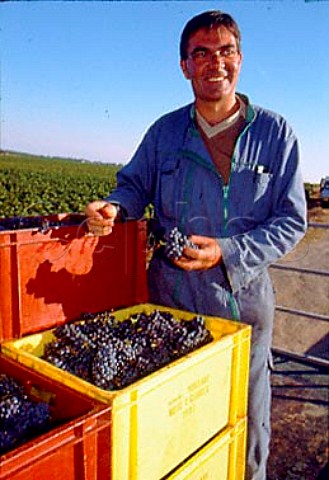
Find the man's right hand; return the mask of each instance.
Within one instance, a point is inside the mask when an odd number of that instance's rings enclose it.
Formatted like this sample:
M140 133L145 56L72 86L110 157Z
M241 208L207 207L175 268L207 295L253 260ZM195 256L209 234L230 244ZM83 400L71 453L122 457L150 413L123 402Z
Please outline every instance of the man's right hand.
M115 219L117 215L117 210L116 206L112 204L102 200L98 201L94 201L88 204L85 209L85 214L87 218L87 226L90 233L98 236L107 235L111 233L113 228Z

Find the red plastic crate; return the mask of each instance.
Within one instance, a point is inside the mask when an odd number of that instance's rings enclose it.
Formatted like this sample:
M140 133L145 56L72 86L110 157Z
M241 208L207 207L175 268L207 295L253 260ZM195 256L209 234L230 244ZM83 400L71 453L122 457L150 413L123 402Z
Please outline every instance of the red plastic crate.
M87 235L85 227L85 217L81 215L78 225L64 226L57 228L51 228L43 233L36 228L22 230L0 231L0 340L16 338L56 326L78 317L85 312L95 312L124 307L147 301L146 272L146 221L131 221L116 224L111 235L99 237ZM69 219L70 215L63 214L55 216L45 216L44 219L59 220Z
M53 417L56 422L56 426L48 432L33 439L0 457L0 480L109 480L111 473L110 442L111 420L111 408L93 400L57 382L28 369L22 365L0 355L0 372L13 377L25 386L30 396L50 403Z

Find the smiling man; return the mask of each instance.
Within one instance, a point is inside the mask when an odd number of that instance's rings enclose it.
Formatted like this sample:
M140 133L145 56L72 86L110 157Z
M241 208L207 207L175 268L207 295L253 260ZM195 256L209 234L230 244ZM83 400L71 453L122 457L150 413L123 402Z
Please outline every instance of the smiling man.
M194 98L192 103L162 117L151 126L132 159L118 174L117 188L108 198L90 203L85 209L90 232L99 235L111 233L117 214L136 219L142 217L147 205L153 204L157 227L154 233L162 239L176 227L195 244L185 247L181 256L167 258L165 248L156 249L148 269L150 302L244 322L252 326L252 338L248 416L247 480L265 480L270 438L270 356L275 303L268 267L291 250L304 235L306 228L306 206L303 182L300 171L298 142L293 131L282 116L252 104L246 96L236 91L242 60L240 30L231 15L218 11L207 11L191 19L183 29L180 44L180 64L185 78L191 82Z

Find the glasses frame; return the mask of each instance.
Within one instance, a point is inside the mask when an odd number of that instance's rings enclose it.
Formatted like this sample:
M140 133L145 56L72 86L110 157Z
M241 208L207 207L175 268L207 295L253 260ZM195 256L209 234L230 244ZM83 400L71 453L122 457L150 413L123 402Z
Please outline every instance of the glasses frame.
M228 60L234 60L240 52L236 45L224 45L215 50L210 49L202 46L194 48L192 52L188 54L188 58L192 59L195 63L200 64L208 63L213 60L214 56L222 58Z

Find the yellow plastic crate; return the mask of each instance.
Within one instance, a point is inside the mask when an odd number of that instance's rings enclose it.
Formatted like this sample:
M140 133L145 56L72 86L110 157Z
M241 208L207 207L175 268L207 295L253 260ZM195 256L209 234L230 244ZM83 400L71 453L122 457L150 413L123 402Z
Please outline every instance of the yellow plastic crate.
M112 480L158 480L165 476L210 439L229 425L233 426L247 414L247 397L251 327L241 323L205 316L206 325L213 335L215 340L207 345L183 357L125 388L118 391L106 391L52 365L41 359L45 345L54 338L53 329L16 340L3 342L1 349L3 353L26 365L87 395L112 405ZM166 310L179 319L192 319L196 314L150 304L143 304L112 312L119 321L142 311L148 314L157 309Z
M242 419L233 427L229 427L223 432L219 434L179 467L170 475L165 477L166 480L199 480L203 479L216 480L244 480L245 476L246 441L247 427L247 423L246 419Z

